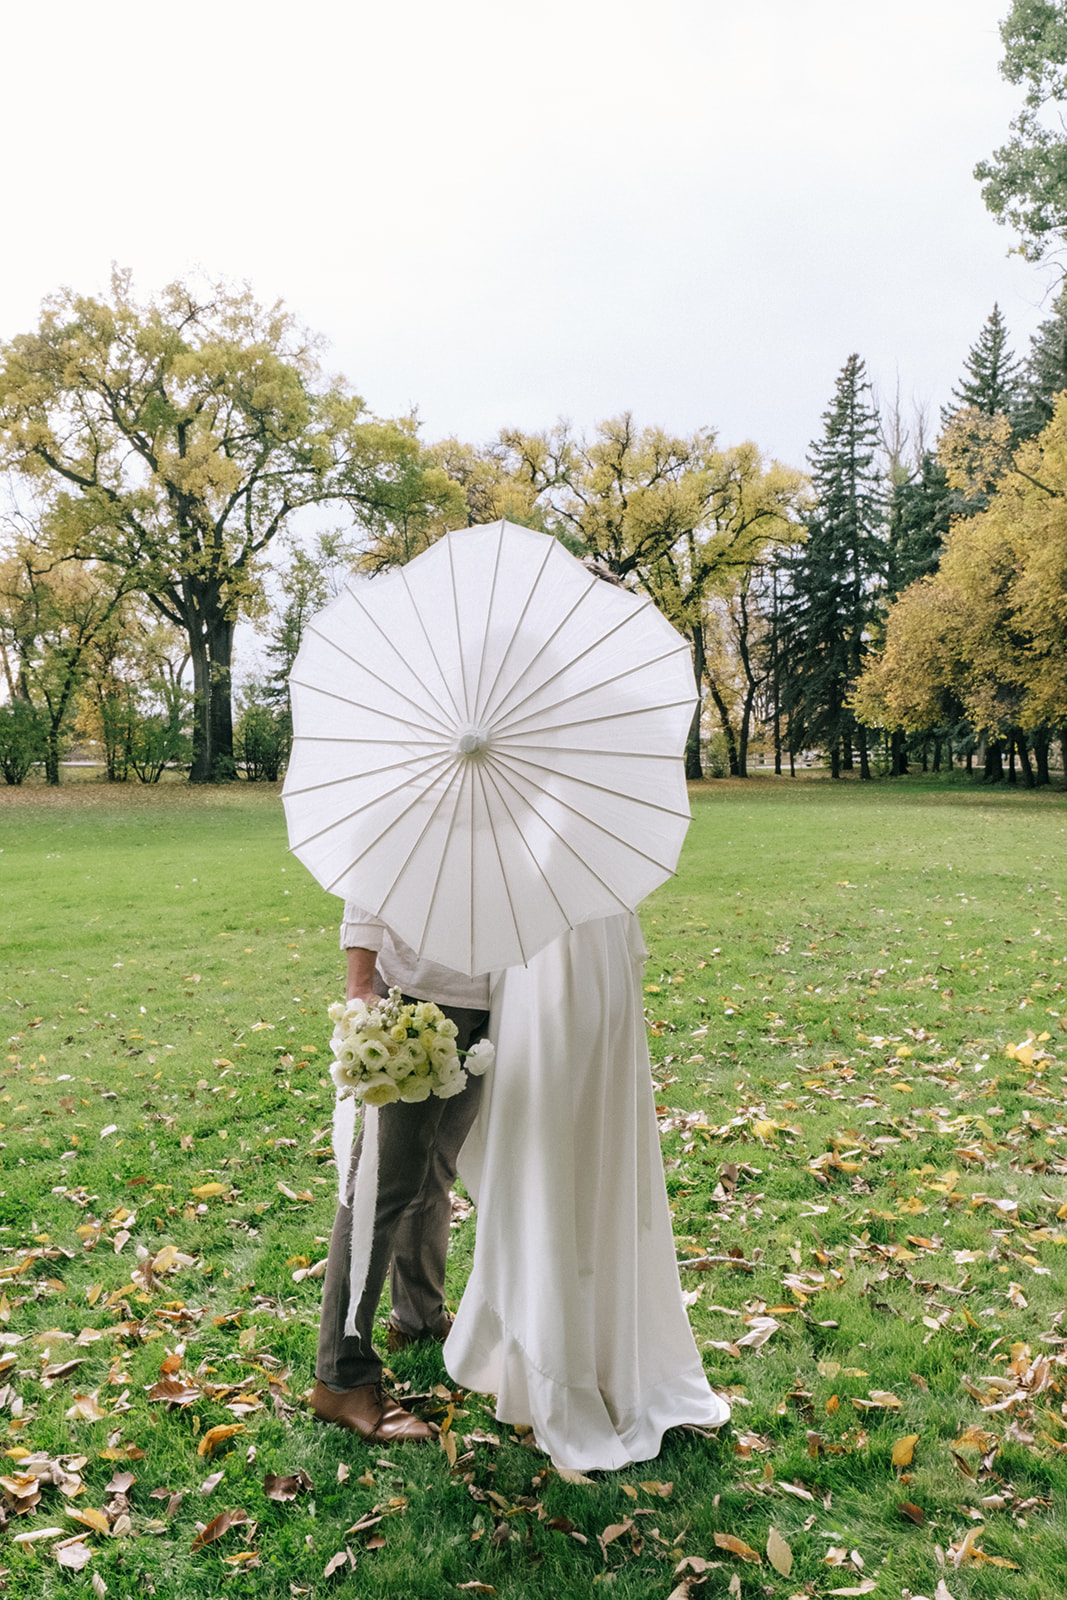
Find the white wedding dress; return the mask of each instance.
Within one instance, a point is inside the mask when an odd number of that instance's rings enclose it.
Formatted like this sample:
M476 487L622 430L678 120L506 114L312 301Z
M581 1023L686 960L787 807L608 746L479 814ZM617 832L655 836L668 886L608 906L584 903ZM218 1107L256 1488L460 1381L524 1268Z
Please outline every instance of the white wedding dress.
M496 1395L498 1420L528 1425L559 1467L610 1470L657 1456L665 1429L683 1423L715 1427L729 1419L729 1407L709 1388L682 1301L655 1117L640 981L645 949L636 915L622 914L578 926L521 967L505 972L494 989L492 1034L498 1051L477 1122L460 1156L460 1173L479 1209L473 1269L443 1355L450 1376L469 1389Z

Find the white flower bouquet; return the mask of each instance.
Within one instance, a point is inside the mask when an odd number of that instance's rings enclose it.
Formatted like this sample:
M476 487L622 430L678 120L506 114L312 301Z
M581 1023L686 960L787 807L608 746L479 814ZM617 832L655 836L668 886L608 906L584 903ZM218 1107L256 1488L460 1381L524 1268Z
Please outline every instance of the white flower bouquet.
M469 1074L480 1075L493 1066L493 1045L484 1039L462 1054L455 1044L457 1028L434 1003L425 1001L403 1003L398 989L393 988L386 999L371 1007L358 998L329 1006L328 1016L335 1025L330 1045L336 1059L330 1073L340 1098L353 1097L368 1106L382 1106L398 1101L415 1104L433 1095L446 1099L463 1091Z

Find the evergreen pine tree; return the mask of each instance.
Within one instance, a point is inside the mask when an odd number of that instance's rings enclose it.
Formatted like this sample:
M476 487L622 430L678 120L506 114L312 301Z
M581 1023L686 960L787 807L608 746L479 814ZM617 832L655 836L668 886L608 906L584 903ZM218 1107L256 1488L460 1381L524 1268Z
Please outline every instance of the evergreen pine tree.
M1052 417L1055 396L1067 388L1067 286L1064 286L1053 303L1051 318L1042 324L1032 338L1030 351L1024 364L1022 391L1016 417L1017 432L1023 437L1031 437L1042 431Z
M916 477L894 484L890 503L887 558L887 597L894 598L913 582L937 569L951 518L964 510L964 496L949 487L946 470L932 451L926 451L922 457Z
M798 721L805 741L828 749L833 777L840 776L842 753L849 755L854 742L859 746L861 777L870 778L865 734L848 706L848 695L860 672L884 592L887 573L885 494L877 462L880 432L864 362L853 353L838 376L833 404L823 415L824 433L812 446L810 456L816 504L808 524L808 538L788 567L790 591L785 610L785 640L789 671L786 700L791 716Z
M957 410L964 407L972 407L989 417L1001 413L1012 416L1017 408L1021 390L1021 365L1008 348L1008 333L999 305L995 305L964 363L965 375L959 386L951 391L955 404L942 410L942 424Z

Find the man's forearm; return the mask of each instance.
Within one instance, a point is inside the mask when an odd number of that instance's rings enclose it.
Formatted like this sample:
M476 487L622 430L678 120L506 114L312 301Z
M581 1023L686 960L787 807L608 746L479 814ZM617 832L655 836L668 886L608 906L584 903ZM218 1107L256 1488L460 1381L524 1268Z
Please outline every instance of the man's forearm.
M374 983L377 952L363 947L348 947L347 952L347 968L346 995L348 999L361 999L369 1003L377 998Z

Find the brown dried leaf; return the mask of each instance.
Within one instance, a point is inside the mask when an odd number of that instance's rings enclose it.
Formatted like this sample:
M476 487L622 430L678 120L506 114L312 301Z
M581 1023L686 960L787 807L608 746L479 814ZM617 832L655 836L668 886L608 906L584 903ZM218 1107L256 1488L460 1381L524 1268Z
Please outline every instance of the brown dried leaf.
M193 1552L221 1539L233 1526L247 1523L249 1519L246 1512L241 1508L222 1512L200 1531L191 1548Z
M160 1400L172 1405L185 1407L201 1398L201 1390L189 1383L165 1377L147 1389L148 1400Z
M264 1481L264 1491L269 1499L279 1502L291 1501L301 1493L313 1489L313 1481L302 1468L297 1474L285 1476L266 1474Z
M738 1556L744 1561L762 1565L762 1558L758 1552L753 1549L742 1540L732 1535L716 1532L714 1536L714 1541L717 1547Z
M354 1569L356 1564L352 1551L348 1547L336 1553L329 1561L324 1570L324 1577L328 1578L347 1565Z
M897 1505L897 1512L918 1526L923 1526L925 1522L925 1512L912 1502L902 1502Z

